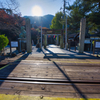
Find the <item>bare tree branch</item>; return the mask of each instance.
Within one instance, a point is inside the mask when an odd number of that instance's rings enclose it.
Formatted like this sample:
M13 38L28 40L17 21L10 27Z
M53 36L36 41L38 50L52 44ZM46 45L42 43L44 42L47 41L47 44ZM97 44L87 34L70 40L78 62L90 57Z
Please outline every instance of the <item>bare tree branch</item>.
M0 8L10 9L14 12L12 13L19 13L19 3L15 0L5 0L2 2L0 2Z

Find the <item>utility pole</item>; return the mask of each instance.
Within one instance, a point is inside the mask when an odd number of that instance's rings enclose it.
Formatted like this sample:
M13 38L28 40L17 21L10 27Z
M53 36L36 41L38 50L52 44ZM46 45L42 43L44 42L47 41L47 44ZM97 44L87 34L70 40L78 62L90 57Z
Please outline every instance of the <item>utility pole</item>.
M64 4L63 7L64 5L63 12L64 14L63 19L65 19L65 9L66 1L64 0ZM64 28L64 23L63 25L63 30Z
M65 32L65 49L67 49L67 16L66 14L66 18L65 27L66 25ZM65 10L66 4L66 0L64 0L64 7L63 11L64 15L64 20L65 18ZM63 28L64 30L64 26L63 24Z
M64 0L64 18L65 16L65 12L66 0Z
M66 16L66 23L65 34L65 48L66 50L68 46L67 39L67 14Z

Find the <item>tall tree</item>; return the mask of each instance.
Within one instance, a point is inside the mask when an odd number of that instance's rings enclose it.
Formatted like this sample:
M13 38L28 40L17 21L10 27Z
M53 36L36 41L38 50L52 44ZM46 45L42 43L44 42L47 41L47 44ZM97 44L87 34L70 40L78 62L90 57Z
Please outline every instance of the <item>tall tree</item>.
M51 23L50 29L51 28L52 29L62 29L62 19L63 13L61 12L57 12Z
M100 0L83 0L86 1L86 2L91 3L93 4L91 8L95 8L96 7L98 11L98 9L100 9ZM100 11L100 10L99 11Z
M92 5L90 7L91 11L89 12L88 19L89 33L92 34L98 33L100 36L100 22L99 24L100 20L100 0L91 0L87 1L89 0L83 0L86 2L90 5Z
M13 38L13 40L19 36L21 28L20 27L25 25L25 19L17 15L12 16L8 14L3 10L0 10L0 34L4 34L9 38Z
M96 30L99 26L98 27L99 23L98 23L100 19L99 15L100 16L99 12L98 5L97 5L94 3L90 3L89 1L85 0L76 0L73 4L72 6L68 7L66 7L66 9L71 11L70 12L68 19L69 18L68 20L70 33L77 32L79 31L80 25L79 27L80 23L80 19L83 17L85 17L87 20L87 26L86 24L87 28L87 32L88 34L88 30L92 31L94 27L95 24L95 28ZM94 0L90 0L92 1Z

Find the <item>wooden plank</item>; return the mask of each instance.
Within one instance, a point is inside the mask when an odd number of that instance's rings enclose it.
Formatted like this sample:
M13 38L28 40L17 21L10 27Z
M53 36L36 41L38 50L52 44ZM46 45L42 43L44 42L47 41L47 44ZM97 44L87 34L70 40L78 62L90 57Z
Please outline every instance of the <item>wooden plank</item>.
M89 79L87 80L99 80L100 78L100 69L99 65L97 66L91 65L93 66L89 65L90 66L82 65L83 66L79 65L78 66L76 65L66 65L66 63L58 64L59 68L56 67L58 66L55 66L51 61L50 63L48 62L42 63L44 62L40 63L42 62L39 63L39 61L35 63L30 63L32 64L28 65L28 60L27 63L22 62L17 65L18 64L14 65L13 64L4 69L0 71L0 76L5 76L5 77L9 76L12 77L10 76L15 77L31 77L46 78L58 78L56 79L60 78L67 79L68 76L71 80L76 80L76 79L80 80L84 79L83 80ZM62 70L66 75L66 76L60 71ZM58 69L60 68L61 70ZM31 62L30 60L29 62ZM62 66L63 65L65 66Z
M83 95L90 98L94 96L94 98L95 98L99 97L100 99L100 84L73 84L63 85L65 86L61 85L44 85L32 84L16 83L3 82L1 86L0 87L0 94L2 91L2 94L12 94L27 95L37 95L50 96L54 96L61 97L59 96L67 97L71 97L69 98L74 97L74 98L77 97L81 97L82 99L82 95Z

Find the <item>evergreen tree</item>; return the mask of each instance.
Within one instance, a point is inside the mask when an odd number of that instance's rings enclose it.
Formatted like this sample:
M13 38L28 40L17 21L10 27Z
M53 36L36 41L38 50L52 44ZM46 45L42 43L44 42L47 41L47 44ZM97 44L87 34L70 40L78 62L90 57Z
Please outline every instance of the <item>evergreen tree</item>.
M8 45L9 41L7 37L8 36L2 35L0 35L0 51L3 50L4 47Z
M89 30L90 34L95 28L95 31L99 29L100 16L98 2L97 1L99 0L96 0L96 3L95 0L93 4L93 1L94 0L91 0L92 2L91 4L88 0L76 0L73 4L72 6L68 7L65 8L70 11L70 13L68 17L68 22L69 26L68 31L70 33L74 33L72 32L76 33L79 32L80 24L81 17L82 18L86 18L87 22L86 24L87 34Z
M62 29L62 24L63 26L62 22L62 18L63 14L62 12L57 12L51 23L50 29Z

